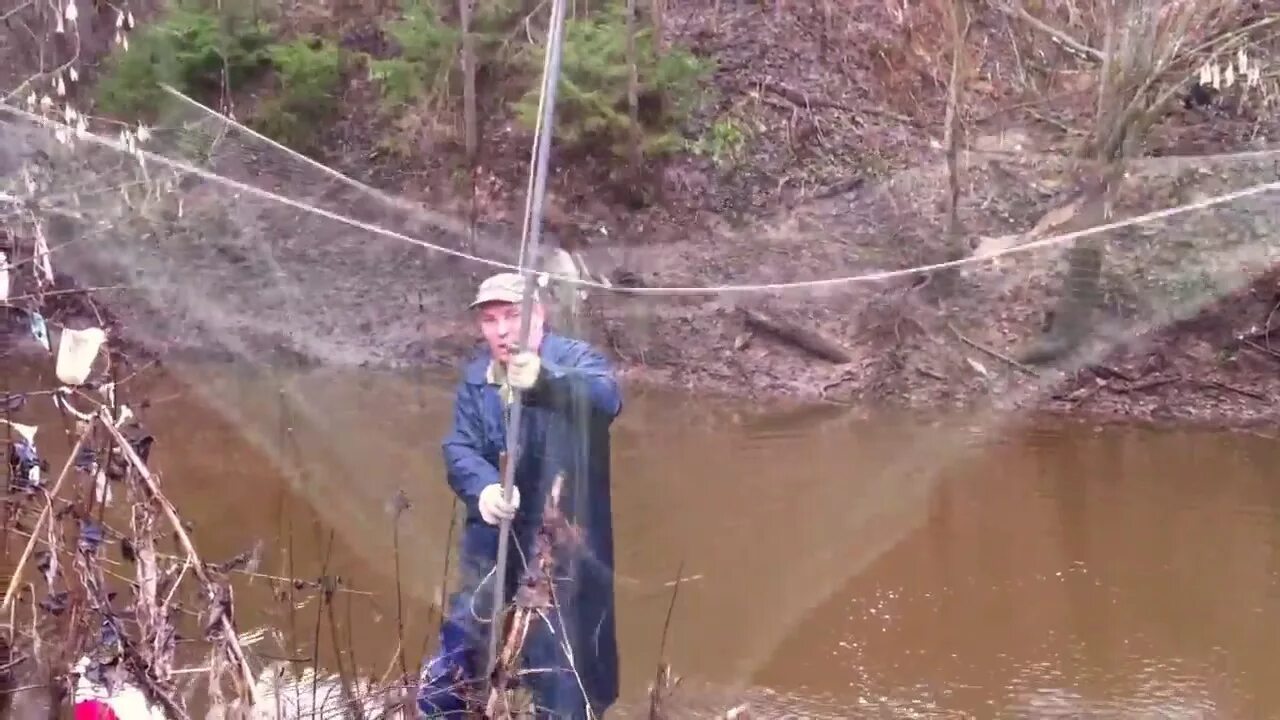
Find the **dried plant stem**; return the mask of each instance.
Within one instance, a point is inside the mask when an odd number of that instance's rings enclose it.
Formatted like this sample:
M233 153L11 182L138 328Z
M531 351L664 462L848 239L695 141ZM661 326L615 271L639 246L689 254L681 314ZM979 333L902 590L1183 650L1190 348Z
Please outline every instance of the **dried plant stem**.
M393 523L393 547L396 593L397 627L397 644L399 659L403 677L408 677L407 662L403 651L404 643L404 622L402 582L400 562L400 512L396 511Z
M90 422L73 445L66 461L48 495L48 499L31 531L31 535L15 567L0 607L0 612L8 610L21 580L21 576L35 546L41 530L52 509L52 498L56 497L74 465L86 440L90 436L94 423ZM112 425L108 419L107 426Z
M335 581L327 579L326 587L322 593L321 602L325 612L336 663L338 668L340 687L347 710L344 715L354 718L358 708L358 702L352 685L353 675L349 673L343 656L338 627L334 611L333 594L328 590Z
M507 679L521 674L515 666L523 651L526 640L535 620L540 618L547 624L547 631L560 637L562 649L583 697L585 711L589 720L595 720L595 713L577 668L571 643L561 614L554 579L558 568L554 553L560 544L577 542L575 529L562 513L559 506L564 483L564 475L556 475L546 499L541 528L534 542L533 563L525 570L520 588L510 608L504 605L497 617L502 620L510 620L490 629L495 635L505 629L504 640L494 664L486 704L486 717L512 717ZM561 619L561 629L556 631L548 615L552 611ZM498 714L500 707L504 714Z
M106 408L99 411L104 425L115 440L121 452L136 471L151 497L160 507L172 527L174 534L185 553L195 575L207 587L215 586L173 505L161 491L153 475L131 445L113 423ZM227 613L221 613L219 621L224 634L227 651L236 664L240 674L239 689L252 707L256 702L253 673L247 662L239 642L239 637Z
M317 613L312 635L312 666L311 701L313 709L318 707L317 700L319 689L320 652L321 630L324 597L322 592L321 597L321 606L317 608ZM335 534L334 530L330 529L328 540L321 567L321 582L326 587L331 587L332 584L328 577L328 571ZM336 654L339 648L334 647Z
M671 669L666 660L666 648L675 607L683 576L684 558L678 566L672 594L668 606L660 640L659 657L654 679L649 695L649 709L648 716L649 720L662 720L666 717L665 704L666 694L670 691L674 684L671 678Z

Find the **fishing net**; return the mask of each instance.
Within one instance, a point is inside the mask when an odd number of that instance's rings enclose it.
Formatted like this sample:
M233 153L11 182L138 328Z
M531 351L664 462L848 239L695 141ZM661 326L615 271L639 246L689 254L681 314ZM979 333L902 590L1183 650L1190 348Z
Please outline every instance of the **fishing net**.
M342 564L351 588L378 587L354 612L376 613L383 628L352 639L366 674L381 672L399 631L387 630L400 593L411 621L405 648L415 667L432 632L427 607L443 603L458 511L444 479L439 446L452 412L455 370L477 339L463 309L480 279L519 259L519 228L482 226L352 180L181 97L170 95L161 123L144 133L78 135L30 110L6 111L0 124L6 223L46 244L53 271L95 291L126 335L163 354L167 372L192 390L225 431L251 444L255 452L211 462L208 480L240 488L233 476L269 466L286 478L312 524L289 542L311 567L280 575L322 574L326 563ZM724 691L706 704L728 700L771 667L773 655L810 613L928 519L940 480L997 429L1022 416L997 408L950 425L864 422L843 409L779 418L720 403L638 389L615 430L613 498L624 693L634 701L663 654ZM661 285L694 287L714 275L720 291L628 294L620 289L588 288L578 316L569 310L558 327L590 339L610 355L650 363L678 383L677 362L762 390L787 390L812 382L814 359L786 344L730 350L742 338L728 311L765 299L775 315L837 322L850 338L906 334L914 344L938 342L931 334L985 321L957 306L944 327L925 329L893 301L895 277L820 283L920 263L903 228L842 225L844 217L915 218L915 234L941 231L945 171L922 169L752 228L720 231L714 242L759 241L760 253L715 259L715 271L691 265L715 256L691 241L675 244L640 268ZM1102 273L1109 312L1097 354L1184 319L1252 282L1278 259L1272 231L1280 217L1274 197L1260 192L1210 206L1205 201L1270 179L1270 159L1263 156L1160 166L1149 173L1179 178L1168 204L1190 209L1107 233L1108 266L1142 269L1118 279ZM963 288L996 307L1060 283L1063 241L960 267ZM1026 366L972 346L929 367L902 369L1001 387ZM239 514L270 516L273 497L250 490L226 505L194 492L191 510L205 524L237 525ZM218 441L181 427L190 420L158 407L160 446L181 437L182 454L219 453ZM974 169L968 210L1000 211L998 168ZM881 375L894 358L853 352L850 364L827 374L833 393L857 374ZM1152 208L1142 170L1128 178L1113 217L1129 217ZM793 353L796 359L765 380L747 380L753 353ZM1051 190L1054 162L1044 159L1019 176ZM803 457L777 454L770 440L803 435ZM606 253L595 257L597 278L632 269ZM1051 392L1049 379L1005 396ZM553 285L558 298L578 298L578 286ZM1007 238L983 249L994 254L1016 249ZM15 278L42 266L31 262L12 270ZM674 623L663 630L678 586ZM225 532L214 546L234 552ZM262 538L279 551L284 531L275 537ZM52 317L53 333L72 318ZM679 640L697 627L697 643ZM803 271L787 261L804 254Z

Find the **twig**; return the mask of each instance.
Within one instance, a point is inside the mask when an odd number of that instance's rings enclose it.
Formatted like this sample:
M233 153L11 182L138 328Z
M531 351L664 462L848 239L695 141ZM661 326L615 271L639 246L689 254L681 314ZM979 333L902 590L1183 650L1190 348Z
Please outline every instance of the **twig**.
M52 509L52 498L57 495L63 483L70 473L90 432L95 424L91 421L73 445L70 453L60 473L48 494L48 500L31 531L31 535L15 567L6 590L3 601L0 605L0 612L7 610L10 606L15 591L20 582L25 566L29 559L41 530ZM106 424L110 425L109 419Z
M46 689L51 686L48 684L34 684L32 685L20 686L18 687L0 690L0 695L6 695L15 694L35 689Z
M326 578L326 584L322 594L322 604L330 631L331 640L338 669L340 688L349 713L354 712L358 705L346 664L343 659L343 655L334 611L333 594L328 590L336 583L332 578ZM320 653L316 652L317 659ZM331 541L333 536L331 531Z
M259 578L279 582L292 586L300 584L304 586L309 586L313 589L320 587L320 581L250 571L242 568L233 568L225 572L232 574L241 575L251 578ZM376 593L369 591L343 587L334 588L332 592L370 597L374 597ZM189 562L186 558L158 551L154 554L157 560L165 560L187 564ZM124 534L99 521L103 528L117 538L124 537ZM113 566L121 566L121 562L102 556L98 561ZM19 536L30 538L32 534L13 527L10 531ZM131 582L128 578L119 575L112 576ZM68 500L62 502L70 504Z
M19 537L34 538L36 542L48 548L52 551L68 557L74 557L73 550L59 547L48 540L15 528L10 531ZM137 586L136 580L111 570L103 568L98 569L105 575L117 579L130 586ZM193 617L198 617L200 613L178 602L174 607L178 610ZM107 558L100 557L95 560L101 563L106 563L110 565L118 565L120 564ZM157 558L163 557L157 553Z
M1001 9L1006 12L1010 12L1034 27L1049 35L1063 45L1081 55L1100 61L1104 59L1102 52L1079 41L1063 31L1056 28L1030 14L1022 5L1018 4L1015 8L1002 4Z
M312 651L313 655L311 693L311 702L313 708L317 707L316 703L319 687L319 677L320 635L323 607L318 607L313 633ZM327 575L334 537L334 530L330 529L328 544L322 561L321 572L322 579ZM335 654L339 652L338 648L334 647Z
M685 561L682 559L678 567L672 593L665 618L661 638L659 652L660 657L664 656L672 619L679 592L683 579L683 569Z
M1259 352L1263 353L1275 359L1280 360L1280 352L1265 346L1261 345L1250 339L1243 339L1242 341L1244 345Z
M953 324L948 323L948 327L957 338L963 343L990 356L1000 360L1029 376L1037 379L1039 375L1035 370L1000 352L991 348L978 343L966 337L955 328Z
M916 124L911 118L886 109L868 106L856 109L846 104L825 98L811 97L807 94L770 79L761 79L757 85L761 90L775 94L796 106L801 107L810 112L815 108L825 108L837 110L854 116L858 122L865 122L859 115L864 112L878 115L910 125Z
M33 4L33 0L27 0L14 8L5 12L3 15L0 15L0 22L6 22L9 18L25 9Z
M1214 388L1234 393L1264 402L1268 400L1266 396L1260 393L1226 383L1221 381L1213 380L1209 381L1201 381L1197 383L1204 387Z
M160 507L172 527L173 532L191 564L193 571L202 583L208 587L214 586L196 549L173 505L161 491L154 477L128 441L114 424L107 410L103 408L99 413L104 425L112 436L128 462L133 466L151 497ZM227 650L237 665L242 677L243 691L250 707L257 703L253 675L239 643L239 637L227 613L222 612L219 619L224 634Z
M1119 386L1103 381L1100 386L1117 393L1124 394L1145 391L1180 381L1184 378L1180 375L1175 375L1171 376L1162 376L1124 386Z
M684 559L682 558L677 570L674 586L668 606L660 641L658 665L656 669L653 685L650 692L649 720L660 720L663 716L663 691L667 686L667 680L670 674L670 668L665 659L666 653L665 649L669 635L670 627L683 575Z
M914 365L913 369L920 374L926 377L942 382L946 382L948 378L942 374L920 365Z
M393 673L398 660L403 661L404 655L402 642L398 641L397 646L380 681L380 685L386 685Z
M397 645L402 675L408 677L407 664L403 650L404 646L404 622L402 584L400 562L400 525L401 513L403 509L402 496L397 494L393 523L393 550L396 588L397 634Z

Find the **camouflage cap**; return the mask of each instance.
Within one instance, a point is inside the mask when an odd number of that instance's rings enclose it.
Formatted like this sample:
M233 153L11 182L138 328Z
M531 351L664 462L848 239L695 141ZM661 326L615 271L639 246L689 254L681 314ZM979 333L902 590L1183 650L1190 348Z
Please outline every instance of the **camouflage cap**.
M493 275L483 281L480 285L474 298L469 307L474 308L489 302L520 303L523 299L523 295L526 285L526 279L522 274L513 272L506 272ZM534 299L537 300L536 289Z

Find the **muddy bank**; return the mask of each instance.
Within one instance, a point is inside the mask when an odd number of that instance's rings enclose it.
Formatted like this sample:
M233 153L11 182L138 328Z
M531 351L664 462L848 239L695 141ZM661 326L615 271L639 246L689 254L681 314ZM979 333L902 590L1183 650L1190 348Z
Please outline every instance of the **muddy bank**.
M672 389L701 396L787 404L847 406L862 414L903 408L928 411L966 409L1060 417L1092 422L1214 428L1269 428L1278 421L1273 398L1280 396L1280 380L1274 366L1280 342L1270 350L1265 332L1251 318L1268 316L1274 307L1275 277L1270 275L1192 319L1137 339L1072 372L1014 365L1009 350L970 339L991 335L984 325L962 332L932 305L910 299L877 329L880 337L852 346L862 359L844 366L813 358L792 343L757 330L744 342L741 315L733 308L716 308L699 317L660 326L652 319L642 333L662 344L655 351L632 339L628 354L615 343L630 334L606 323L591 328L595 339L613 356L623 380L636 389ZM336 365L388 370L423 369L448 377L469 353L473 342L464 312L444 323L423 321L426 327L451 326L447 336L405 341L406 353L388 356L346 351L335 363L334 346L311 341L309 352L277 335L233 336L234 346L177 333L163 337L153 329L134 331L137 322L155 327L155 310L126 291L94 294L97 314L123 343L116 347L136 365L167 362L236 364L248 360L264 368L310 368ZM9 311L7 328L0 333L8 358L50 358L30 335L24 314ZM47 300L51 323L93 324L93 315L78 294ZM802 325L812 317L801 311L784 315ZM698 358L681 358L672 348L680 348ZM1241 327L1238 333L1225 333L1224 326ZM950 366L946 375L932 368Z
M579 319L582 334L613 355L628 382L741 398L938 409L963 407L1062 413L1093 419L1229 425L1265 425L1277 419L1272 400L1280 392L1279 353L1270 349L1266 327L1276 321L1275 231L1280 228L1280 206L1265 194L1115 231L1105 236L1107 252L1093 347L1069 370L1033 368L1015 361L1038 332L1062 282L1061 245L974 263L962 268L954 294L938 297L922 278L836 283L821 289L663 297L590 291ZM47 297L50 323L110 321L135 350L162 357L232 360L246 364L385 368L456 367L476 340L463 308L476 283L493 269L424 248L419 241L509 262L517 260L513 228L494 223L475 240L456 235L457 221L428 208L289 164L249 163L241 153L214 154L210 170L267 192L249 192L215 178L170 174L168 191L149 194L142 209L123 207L114 192L46 202L59 288L108 288ZM592 274L654 287L790 283L912 267L939 255L945 173L939 165L926 165L833 198L809 203L742 229L718 223L687 231L681 241L646 244L631 236L598 243L583 252ZM1011 243L1050 208L1069 177L1062 165L1042 156L1032 168L974 155L963 210L970 235ZM1200 200L1274 177L1269 161L1232 158L1167 158L1136 164L1120 193L1117 218ZM56 147L28 128L4 126L13 144L57 158L40 179L50 190L74 181L111 187L136 177L138 170L113 161L111 152ZM745 309L820 335L837 349L835 363L744 319ZM12 345L36 348L20 311L9 310Z

